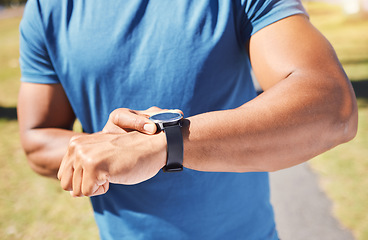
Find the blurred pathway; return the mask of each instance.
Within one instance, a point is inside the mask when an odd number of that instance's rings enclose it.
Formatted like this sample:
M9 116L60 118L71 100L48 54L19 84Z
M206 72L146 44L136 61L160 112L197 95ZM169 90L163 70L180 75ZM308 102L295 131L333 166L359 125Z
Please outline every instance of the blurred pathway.
M332 215L332 203L320 188L318 182L318 177L311 170L307 162L300 165L273 173L270 173L271 191L271 200L274 207L277 227L279 234L280 240L353 240L354 238L350 231L342 228L340 224Z

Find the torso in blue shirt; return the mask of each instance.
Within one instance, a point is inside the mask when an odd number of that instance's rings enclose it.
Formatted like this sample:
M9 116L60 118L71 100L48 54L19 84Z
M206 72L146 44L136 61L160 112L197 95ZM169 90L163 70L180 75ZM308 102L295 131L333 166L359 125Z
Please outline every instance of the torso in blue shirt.
M112 110L123 107L139 110L155 106L162 108L181 109L187 117L204 112L238 107L256 96L250 75L249 61L245 47L251 35L260 29L282 18L304 12L298 1L222 1L200 0L105 1L29 0L21 26L21 57L22 81L47 84L54 83L62 84L73 108L85 131L90 133L102 130ZM206 173L185 169L180 173L171 174L160 172L151 180L132 186L110 184L110 190L104 195L91 198L102 239L277 239L272 209L269 199L268 173Z

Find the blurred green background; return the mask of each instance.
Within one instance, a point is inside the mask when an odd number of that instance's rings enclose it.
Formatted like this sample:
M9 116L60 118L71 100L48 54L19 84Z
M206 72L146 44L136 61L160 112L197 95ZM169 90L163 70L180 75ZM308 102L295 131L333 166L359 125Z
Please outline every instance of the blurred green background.
M339 5L332 5L313 2L308 2L304 4L309 13L312 22L330 41L334 47L340 60L352 83L357 97L359 109L359 118L358 133L355 139L321 155L310 161L312 168L319 174L323 188L334 203L334 213L344 226L353 231L355 237L360 240L368 240L368 20L367 13L362 12L352 15L346 15L346 11Z
M57 181L44 178L37 175L31 171L20 145L16 115L17 94L19 85L20 73L18 59L19 36L18 29L22 8L11 9L11 14L4 17L0 14L0 192L0 239L98 239L98 231L94 221L91 207L88 198L74 199L67 193L61 190ZM359 125L357 137L352 141L336 148L310 161L312 167L320 176L322 187L334 203L334 213L344 226L352 231L358 240L368 240L368 147L368 18L362 13L347 15L341 5L306 1L304 5L309 13L312 22L330 41L336 50L340 60L353 84L359 104Z

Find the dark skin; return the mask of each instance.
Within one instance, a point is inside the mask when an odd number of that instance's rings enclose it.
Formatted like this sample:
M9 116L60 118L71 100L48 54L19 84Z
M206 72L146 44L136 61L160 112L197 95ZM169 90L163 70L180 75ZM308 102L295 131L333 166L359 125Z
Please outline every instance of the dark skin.
M206 113L190 117L183 128L184 142L184 167L202 171L242 172L257 171L274 171L299 164L339 144L349 141L355 136L357 129L357 106L353 90L330 44L310 23L305 16L297 15L279 21L261 30L252 36L248 45L250 60L256 76L265 92L260 96L236 109ZM161 110L155 109L139 112L119 108L111 114L103 132L94 134L78 134L69 130L75 118L62 86L22 83L19 96L18 111L22 142L32 168L38 173L59 178L63 189L70 191L73 196L91 196L105 193L108 189L109 183L132 184L144 181L154 176L165 165L166 151L166 140L163 133L153 135L155 128L146 116ZM132 128L138 131L125 131Z

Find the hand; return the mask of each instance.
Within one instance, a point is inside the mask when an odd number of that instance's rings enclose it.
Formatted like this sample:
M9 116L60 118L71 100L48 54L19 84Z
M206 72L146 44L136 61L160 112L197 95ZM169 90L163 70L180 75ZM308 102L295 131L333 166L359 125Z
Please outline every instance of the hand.
M124 134L99 133L74 137L70 142L67 154L64 157L58 173L58 177L64 190L71 191L71 195L76 197L85 196L94 196L106 193L109 187L109 182L121 184L136 184L151 178L156 175L166 162L166 140L164 134L148 135L134 131Z
M152 107L148 109L143 111L138 111L124 108L120 108L113 111L110 115L108 121L105 126L102 132L107 133L125 133L130 132L134 130L144 133L149 134L155 134L157 129L155 124L147 118L153 115L163 112L171 111L176 112L183 114L182 110L173 110L163 109L156 107Z
M147 136L156 133L156 125L148 119L152 115L169 110L161 109L157 107L152 107L143 111L139 111L123 108L116 109L110 114L109 119L101 133L80 136L72 138L69 144L68 151L62 161L58 174L63 189L70 191L72 196L93 196L106 193L109 187L109 182L124 184L135 184L146 180L154 176L166 164L166 141L162 134L158 134L154 136ZM160 141L152 142L152 140L160 137ZM182 113L180 110L170 110L172 111ZM143 164L146 160L148 164ZM141 132L132 132L135 130Z

